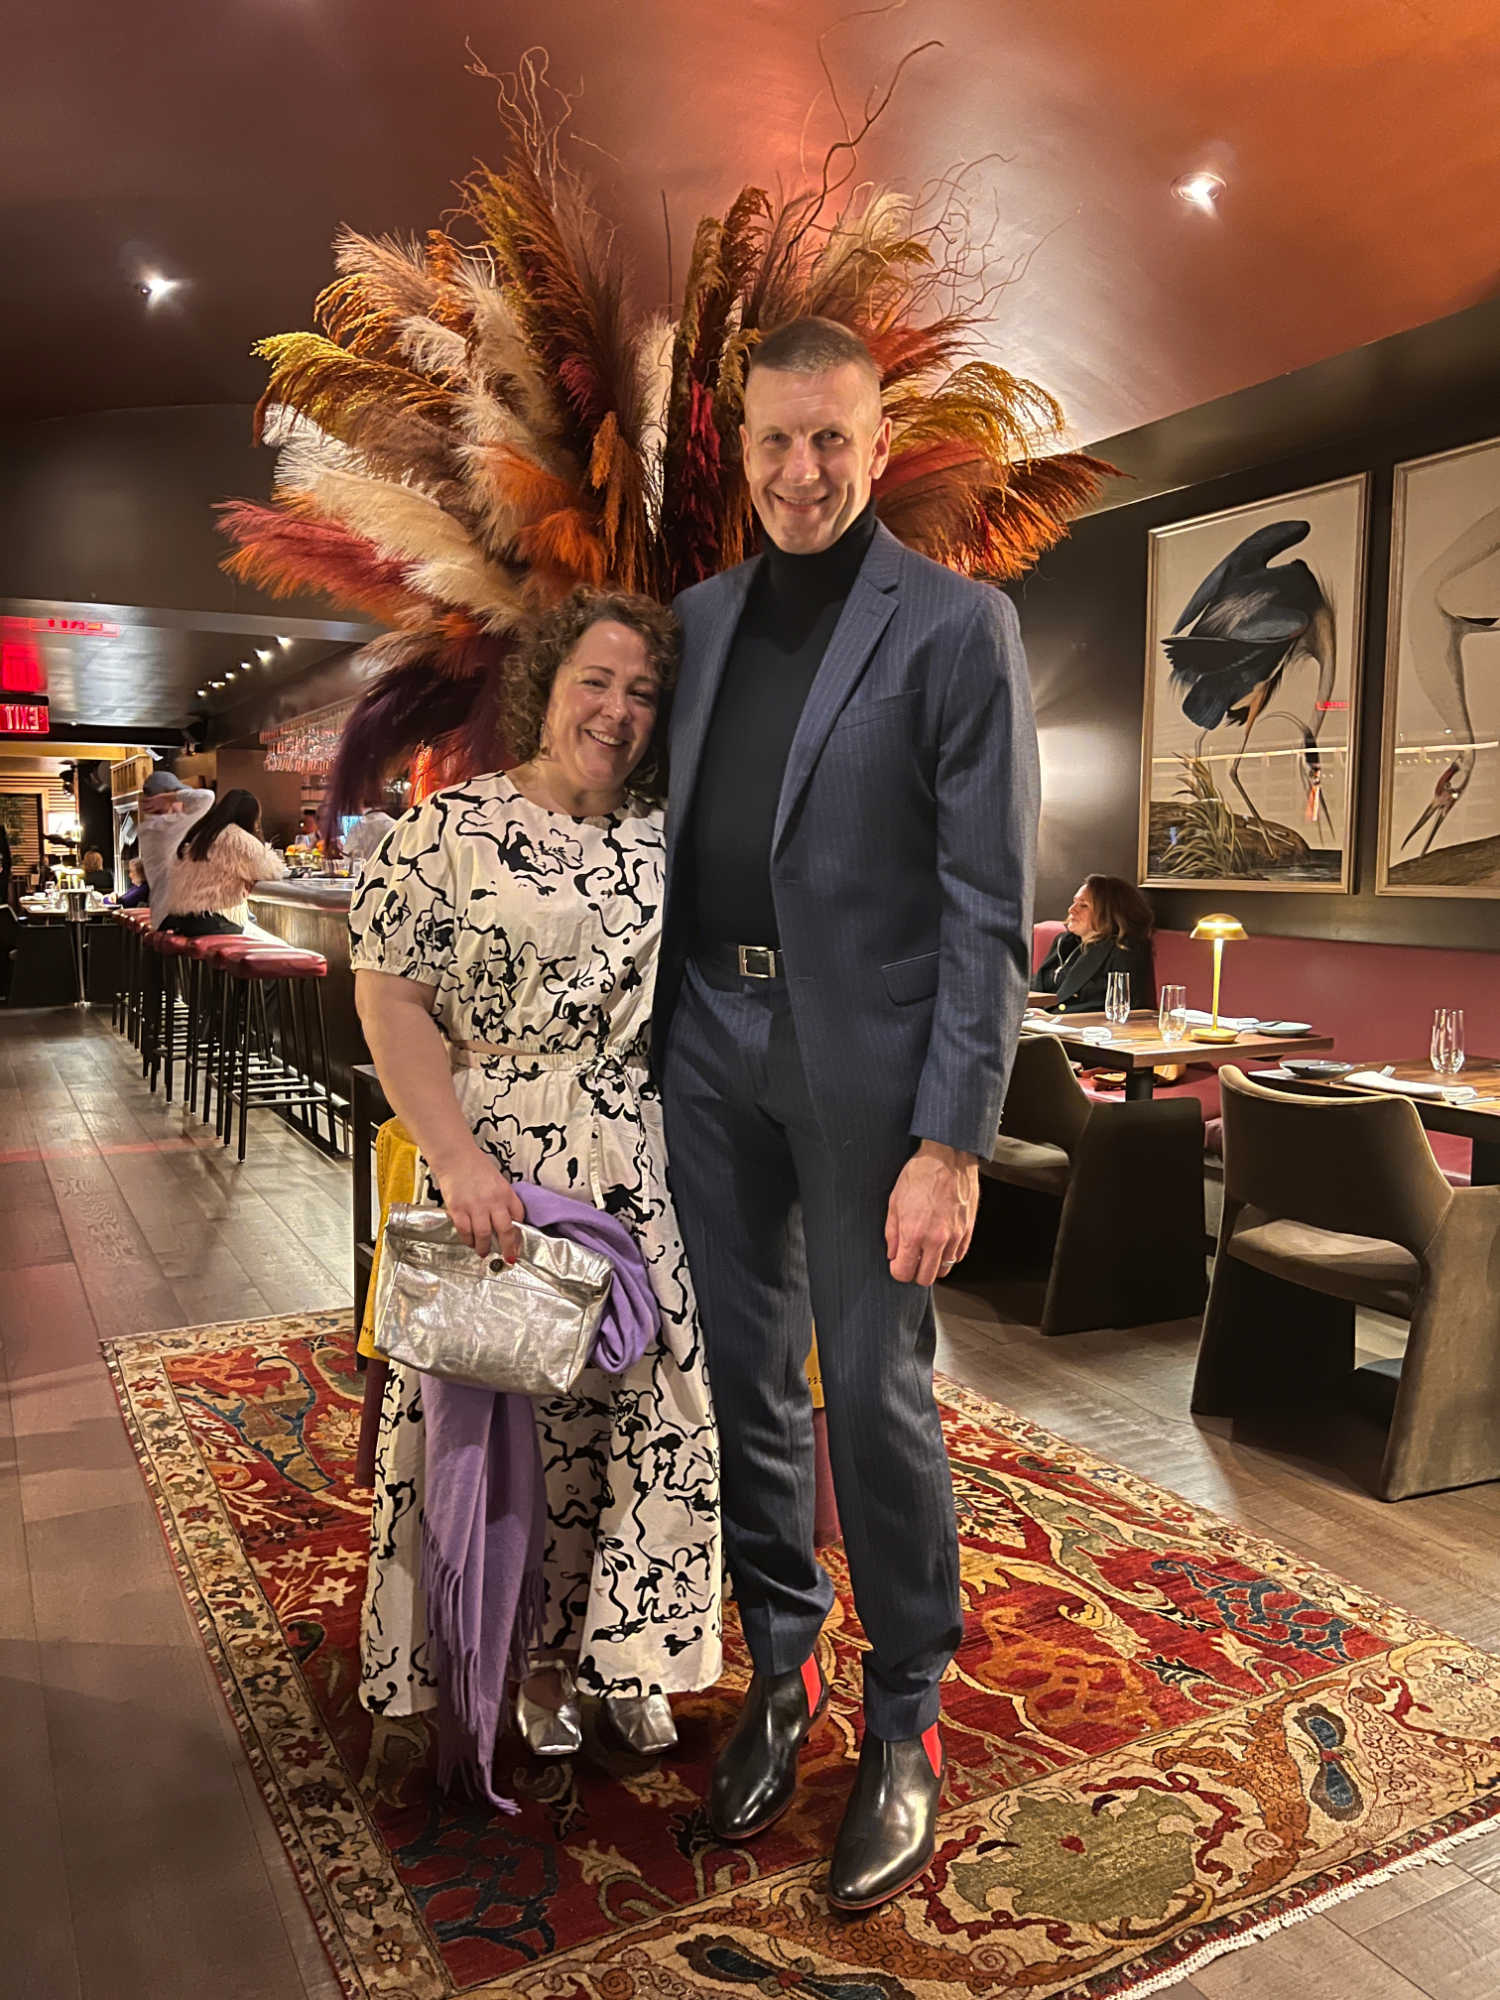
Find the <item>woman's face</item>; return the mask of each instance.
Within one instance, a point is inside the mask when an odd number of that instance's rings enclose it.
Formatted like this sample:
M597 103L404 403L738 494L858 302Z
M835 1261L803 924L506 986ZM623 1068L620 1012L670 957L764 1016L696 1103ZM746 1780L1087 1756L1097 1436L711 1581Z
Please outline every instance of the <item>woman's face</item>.
M565 779L583 793L620 791L649 747L659 707L659 676L649 660L642 635L612 620L602 620L588 628L559 667L551 689L543 735L545 752L560 766Z
M1093 900L1085 884L1078 889L1069 907L1066 919L1066 929L1075 935L1085 938L1095 933L1098 927Z

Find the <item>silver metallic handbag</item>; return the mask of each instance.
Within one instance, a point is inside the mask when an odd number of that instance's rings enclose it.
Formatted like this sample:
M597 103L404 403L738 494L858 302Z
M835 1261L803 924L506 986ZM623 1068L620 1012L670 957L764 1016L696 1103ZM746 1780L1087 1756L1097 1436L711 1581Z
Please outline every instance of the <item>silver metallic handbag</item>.
M464 1242L441 1207L397 1203L389 1209L377 1275L373 1334L377 1345L391 1359L425 1373L507 1393L540 1396L570 1392L588 1362L613 1281L613 1265L604 1254L522 1223L516 1225L522 1248L516 1262L508 1265L496 1251L482 1257Z

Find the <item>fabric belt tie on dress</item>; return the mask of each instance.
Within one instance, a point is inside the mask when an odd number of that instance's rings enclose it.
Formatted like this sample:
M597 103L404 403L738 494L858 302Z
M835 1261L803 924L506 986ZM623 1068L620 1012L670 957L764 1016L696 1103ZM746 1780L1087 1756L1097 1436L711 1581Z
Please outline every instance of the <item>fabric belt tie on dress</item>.
M621 1110L628 1101L639 1118L640 1093L649 1076L644 1059L629 1061L625 1056L603 1051L594 1052L545 1050L522 1043L499 1045L483 1041L449 1041L449 1065L454 1069L481 1069L488 1062L498 1059L534 1065L544 1069L575 1072L589 1094L593 1106L590 1154L588 1165L589 1197L594 1206L604 1210L601 1128L606 1109L602 1101L611 1097Z

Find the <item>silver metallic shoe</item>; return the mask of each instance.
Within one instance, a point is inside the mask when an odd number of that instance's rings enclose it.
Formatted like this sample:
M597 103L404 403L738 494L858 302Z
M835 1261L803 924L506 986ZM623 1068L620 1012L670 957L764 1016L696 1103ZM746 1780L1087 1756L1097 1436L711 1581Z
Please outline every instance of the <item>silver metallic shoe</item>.
M556 1668L562 1688L561 1706L552 1708L528 1695L524 1682L516 1693L516 1719L520 1734L533 1754L545 1758L559 1758L575 1754L581 1749L583 1740L582 1721L575 1682L566 1664Z
M643 1696L606 1695L602 1705L617 1733L630 1748L643 1756L658 1755L672 1748L678 1740L669 1700L662 1693Z

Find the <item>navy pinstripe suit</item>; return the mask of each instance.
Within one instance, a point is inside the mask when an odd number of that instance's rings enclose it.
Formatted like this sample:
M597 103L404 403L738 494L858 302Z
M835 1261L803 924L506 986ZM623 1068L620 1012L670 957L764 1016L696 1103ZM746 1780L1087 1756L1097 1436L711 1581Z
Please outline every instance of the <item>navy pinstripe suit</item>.
M993 1144L1027 987L1038 772L1029 692L1015 611L1002 594L915 555L878 527L810 690L786 766L772 847L772 888L787 976L770 982L709 975L688 961L682 843L709 721L755 561L682 594L684 662L672 719L665 934L654 1025L672 1180L700 1304L722 1442L725 1533L736 1596L757 1668L784 1673L807 1657L832 1597L812 1550L813 1474L811 1412L804 1371L811 1317L817 1324L835 1485L858 1610L871 1646L864 1679L867 1722L881 1738L917 1736L938 1716L938 1681L962 1634L951 1482L930 1382L935 1330L929 1291L890 1278L883 1234L889 1194L916 1141L925 1137L987 1156Z

